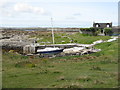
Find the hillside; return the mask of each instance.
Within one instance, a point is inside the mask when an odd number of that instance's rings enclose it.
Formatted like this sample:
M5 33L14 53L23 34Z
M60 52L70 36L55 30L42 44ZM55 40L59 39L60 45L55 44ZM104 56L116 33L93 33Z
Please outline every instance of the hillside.
M22 56L17 53L9 52L4 52L3 55L3 63L2 61L3 69L3 88L116 88L118 84L118 41L113 41L115 42L103 43L99 44L94 47L99 48L103 50L100 52L95 53L87 55L79 56L70 56L51 58L41 58L37 56ZM74 37L76 41L80 43L80 42L85 43L90 43L95 40L102 39L106 39L110 37L102 36L100 39L100 36L96 37L92 36L80 36L76 34L76 37L72 35L69 36ZM88 39L85 38L87 37ZM59 37L58 40L59 42Z

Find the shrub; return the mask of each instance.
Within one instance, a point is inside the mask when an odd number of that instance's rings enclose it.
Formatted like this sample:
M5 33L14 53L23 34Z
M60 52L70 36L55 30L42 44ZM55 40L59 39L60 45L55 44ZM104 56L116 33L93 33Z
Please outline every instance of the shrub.
M99 33L97 28L92 27L90 28L82 28L79 30L85 31L92 32L92 35L97 36L98 34Z
M112 29L113 28L104 28L104 34L107 35L112 35L113 34Z
M79 41L75 40L73 41L76 43Z

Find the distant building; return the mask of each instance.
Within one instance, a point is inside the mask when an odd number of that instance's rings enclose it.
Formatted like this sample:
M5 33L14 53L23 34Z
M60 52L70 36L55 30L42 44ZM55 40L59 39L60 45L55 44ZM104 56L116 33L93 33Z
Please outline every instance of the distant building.
M112 28L113 35L118 35L120 32L120 26L112 26L112 22L108 23L97 23L93 22L93 27L96 28L101 29L101 32L103 35L104 31L103 29L109 27L107 28Z
M99 30L101 31L97 34L100 35L105 36L106 35L105 32L104 28L111 28L112 29L111 33L107 34L110 35L120 35L120 31L119 33L120 29L120 26L112 26L112 22L108 23L100 23L96 22L98 23L93 22L93 27L97 29L95 30ZM82 29L81 27L80 32L80 33L93 35L93 32L88 29L90 28L84 28Z

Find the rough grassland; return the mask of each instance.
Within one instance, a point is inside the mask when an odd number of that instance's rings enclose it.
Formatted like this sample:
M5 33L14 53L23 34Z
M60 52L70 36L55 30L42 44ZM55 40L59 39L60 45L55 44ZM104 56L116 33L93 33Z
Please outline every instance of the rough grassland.
M55 57L57 58L41 58L33 56L27 57L29 56L21 56L17 54L10 52L12 53L5 52L7 53L3 53L3 88L113 88L118 87L118 45L117 41L113 41L115 42L105 43L104 43L94 46L97 48L101 48L102 50L101 52L95 53L89 55L79 56Z
M55 36L55 43L58 44L66 43L70 43L71 39L73 42L71 43L77 43L86 44L90 44L94 41L102 39L102 40L106 40L110 38L110 36L104 36L106 37L102 36L94 36L84 35L77 32L75 33L65 33L61 32L57 33L56 31ZM44 34L45 33L40 33L40 34L36 36L37 35L34 36L33 34L31 37L39 38L39 40L36 40L39 42L37 43L42 42L51 42L52 44L52 37L51 32L46 33ZM61 42L64 41L66 42Z

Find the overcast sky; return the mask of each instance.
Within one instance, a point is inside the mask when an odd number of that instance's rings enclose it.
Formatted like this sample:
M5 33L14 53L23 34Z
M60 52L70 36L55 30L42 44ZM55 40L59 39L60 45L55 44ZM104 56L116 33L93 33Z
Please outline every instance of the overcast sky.
M51 25L51 16L53 19L53 23L54 27L92 27L93 22L113 22L113 25L117 25L118 19L118 1L120 0L0 0L0 26L3 27L50 27Z

